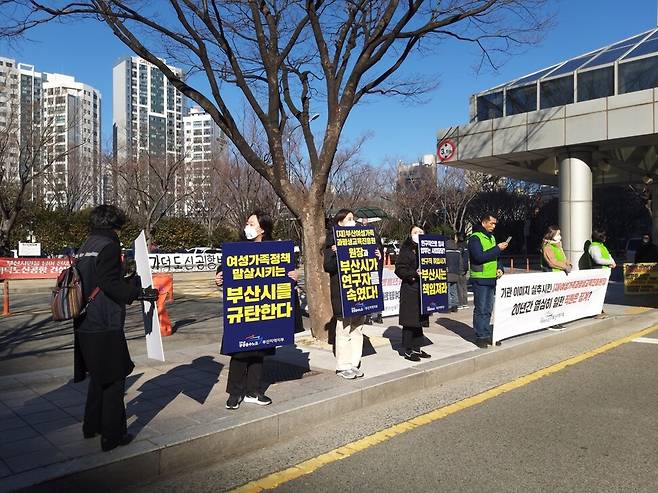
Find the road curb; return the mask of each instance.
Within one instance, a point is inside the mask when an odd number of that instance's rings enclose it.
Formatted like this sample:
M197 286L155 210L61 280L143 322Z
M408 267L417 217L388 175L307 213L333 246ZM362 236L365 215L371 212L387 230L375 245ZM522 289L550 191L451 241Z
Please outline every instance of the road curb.
M247 410L153 440L140 441L127 450L119 448L109 453L76 459L29 471L0 481L0 491L28 491L81 490L108 491L155 479L161 475L181 472L195 467L230 458L298 436L309 426L316 426L341 414L356 411L424 389L430 389L454 379L527 355L576 340L619 325L622 319L625 326L633 326L633 330L649 327L658 323L658 311L651 311L631 317L612 317L601 320L583 320L563 331L543 331L503 342L502 346L483 351L479 349L372 378L350 382L344 386L297 398L271 407Z

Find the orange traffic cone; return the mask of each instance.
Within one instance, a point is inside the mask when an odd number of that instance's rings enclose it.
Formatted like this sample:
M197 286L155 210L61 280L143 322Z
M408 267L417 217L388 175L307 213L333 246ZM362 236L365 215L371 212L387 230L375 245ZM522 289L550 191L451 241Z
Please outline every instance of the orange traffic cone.
M153 276L153 287L159 291L160 295L156 303L160 325L160 330L161 336L169 336L173 334L173 329L171 321L166 309L165 304L168 301L173 301L173 274L157 274Z

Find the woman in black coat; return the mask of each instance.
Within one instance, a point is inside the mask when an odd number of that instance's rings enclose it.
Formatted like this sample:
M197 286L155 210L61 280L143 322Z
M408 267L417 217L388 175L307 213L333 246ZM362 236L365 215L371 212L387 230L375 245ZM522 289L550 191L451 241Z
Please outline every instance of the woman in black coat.
M233 410L238 409L242 401L263 406L271 404L272 400L262 392L262 377L264 357L276 353L274 348L233 353L225 353L222 347L220 353L231 356L226 390L229 395L226 405L227 409ZM260 211L256 211L248 219L244 231L244 235L247 241L252 241L256 242L273 240L273 221L269 215ZM223 274L220 266L217 271L215 278L215 283L218 287L223 285ZM292 271L287 275L297 283L298 277L296 271Z
M76 266L81 276L85 300L89 300L84 314L74 320L74 382L83 381L89 374L89 389L87 394L83 424L83 434L86 439L101 434L101 450L107 451L129 443L134 437L128 433L124 401L125 380L134 368L125 338L124 327L127 304L131 304L136 300L157 301L158 290L150 288L142 288L125 280L122 272L121 249L118 233L127 221L124 212L113 205L100 205L92 210L89 221L91 232L76 254Z
M428 358L432 356L420 349L424 339L423 328L429 326L429 315L421 315L420 304L420 290L418 256L418 236L425 233L419 226L413 226L410 231L410 237L403 243L395 265L395 273L402 281L400 292L399 324L402 328L402 343L404 350L404 358L411 361L418 361L422 358Z

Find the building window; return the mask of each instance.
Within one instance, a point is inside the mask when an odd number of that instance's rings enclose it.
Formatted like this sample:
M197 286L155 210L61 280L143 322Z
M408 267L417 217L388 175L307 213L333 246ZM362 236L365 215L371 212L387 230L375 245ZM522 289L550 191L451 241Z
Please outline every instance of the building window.
M540 107L542 109L569 104L574 102L573 91L573 75L567 76L541 82L539 87Z
M602 98L614 95L614 68L611 66L604 68L578 73L577 78L578 94L578 101L586 101L594 99Z
M506 115L513 115L537 110L536 92L537 93L536 83L529 86L510 89L507 92L506 107Z
M569 104L574 102L574 83L573 75L540 82L540 108L542 109Z
M502 117L503 115L503 94L502 91L496 93L488 94L477 97L477 120L482 121Z
M658 87L658 55L652 57L619 64L619 94L648 89Z

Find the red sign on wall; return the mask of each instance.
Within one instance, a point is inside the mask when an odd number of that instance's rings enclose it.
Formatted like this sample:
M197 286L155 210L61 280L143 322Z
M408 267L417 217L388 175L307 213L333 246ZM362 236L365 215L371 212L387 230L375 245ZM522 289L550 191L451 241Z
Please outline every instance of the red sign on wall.
M65 258L0 258L0 279L56 279L61 272L70 265L69 260Z
M439 162L447 162L453 159L455 155L457 147L455 142L450 139L444 139L438 144L437 149L437 155Z

